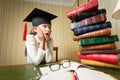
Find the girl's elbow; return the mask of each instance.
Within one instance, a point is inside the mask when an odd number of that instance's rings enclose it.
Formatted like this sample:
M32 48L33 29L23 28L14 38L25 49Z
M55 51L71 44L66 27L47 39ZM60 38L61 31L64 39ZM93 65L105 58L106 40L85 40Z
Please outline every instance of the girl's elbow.
M38 65L42 62L35 61L34 64L37 65Z

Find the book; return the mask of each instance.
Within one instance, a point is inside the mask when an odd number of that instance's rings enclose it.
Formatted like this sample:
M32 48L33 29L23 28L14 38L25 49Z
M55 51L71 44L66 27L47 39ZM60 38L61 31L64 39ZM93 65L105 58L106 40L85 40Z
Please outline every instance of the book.
M102 80L100 79L109 80L114 80L113 77L112 77L105 73L94 69L91 69L80 63L71 61L71 64L69 68L63 68L59 67L61 68L57 71L52 71L54 72L50 71L49 66L44 67L40 67L40 72L41 70L42 75L40 79L41 80L73 80L73 76L74 74L74 78L78 80ZM57 62L56 64L58 64Z
M89 32L98 30L106 28L111 28L112 26L110 21L102 23L100 23L87 26L75 28L73 31L74 33L74 35L79 35Z
M77 41L84 38L97 37L106 36L110 36L111 34L111 28L105 28L103 29L94 31L86 33L76 36L74 34L73 39L75 41Z
M80 49L85 51L86 50L90 51L91 50L105 50L112 49L110 50L115 49L116 49L116 44L114 43L103 43L105 44L100 44L90 45L84 46L80 46Z
M120 69L120 62L118 65L112 64L107 63L98 61L90 60L81 59L81 63L87 65L97 66L104 67L116 68Z
M83 50L79 52L82 54L102 54L100 53L104 54L108 54L112 53L116 54L120 54L120 49L115 49L111 50L95 50L83 51Z
M82 20L78 22L74 22L70 24L70 29L74 29L80 27L86 26L99 23L105 22L107 20L106 15L105 13L100 13L102 14L99 14L95 16L90 17Z
M82 39L79 40L79 45L87 45L96 44L109 43L114 42L118 42L119 40L117 35L110 35L112 36L99 37L95 37Z
M91 1L84 4L78 7L71 10L66 13L66 16L70 19L72 19L72 16L77 13L83 12L84 11L97 10L98 8L98 0L91 0Z
M72 18L72 22L77 22L89 17L90 17L103 13L107 14L106 13L106 9L97 9L99 10L90 11L86 11L74 14Z
M84 54L78 53L77 56L79 59L91 60L103 62L113 64L118 64L119 63L120 55L118 58L118 54L111 53L109 54L101 54L103 53L99 54Z

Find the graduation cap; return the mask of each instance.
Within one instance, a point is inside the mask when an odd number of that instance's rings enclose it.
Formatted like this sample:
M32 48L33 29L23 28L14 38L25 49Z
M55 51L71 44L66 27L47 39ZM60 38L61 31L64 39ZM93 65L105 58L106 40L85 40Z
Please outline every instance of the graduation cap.
M51 20L57 17L57 16L42 10L36 8L34 9L33 10L23 21L32 22L33 26L38 26L38 25L46 23L51 24Z
M51 20L57 17L57 16L47 12L39 9L37 8L33 9L32 12L22 21L28 22L32 22L33 27L36 26L40 25L41 24L48 23L46 24L51 24ZM26 39L27 29L27 25L25 22L24 26L23 37L23 41L27 40Z

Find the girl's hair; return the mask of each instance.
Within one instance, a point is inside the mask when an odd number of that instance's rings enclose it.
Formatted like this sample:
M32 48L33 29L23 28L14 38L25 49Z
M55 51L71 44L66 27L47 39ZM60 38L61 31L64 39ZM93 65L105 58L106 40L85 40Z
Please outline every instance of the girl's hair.
M32 28L29 34L34 35L38 34L37 33L37 32L34 31L33 28Z
M34 35L38 34L32 29L34 28L32 28L29 34ZM27 48L25 46L25 56L27 56Z

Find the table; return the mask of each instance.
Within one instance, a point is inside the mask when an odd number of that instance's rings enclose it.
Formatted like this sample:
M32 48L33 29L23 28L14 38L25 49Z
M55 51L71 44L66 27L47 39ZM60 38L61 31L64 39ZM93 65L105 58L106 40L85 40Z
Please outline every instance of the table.
M0 80L29 80L34 77L35 77L35 73L33 69L34 66L32 65L19 65L15 66L11 66L7 67L9 66L5 67L0 67Z
M0 80L30 80L32 78L36 76L36 75L33 69L35 66L38 70L40 66L29 65L16 65L14 66L0 67ZM95 70L99 70L111 75L117 79L120 80L120 69L110 68L105 68L97 67L93 66L97 69ZM41 66L45 66L43 65L42 65Z

